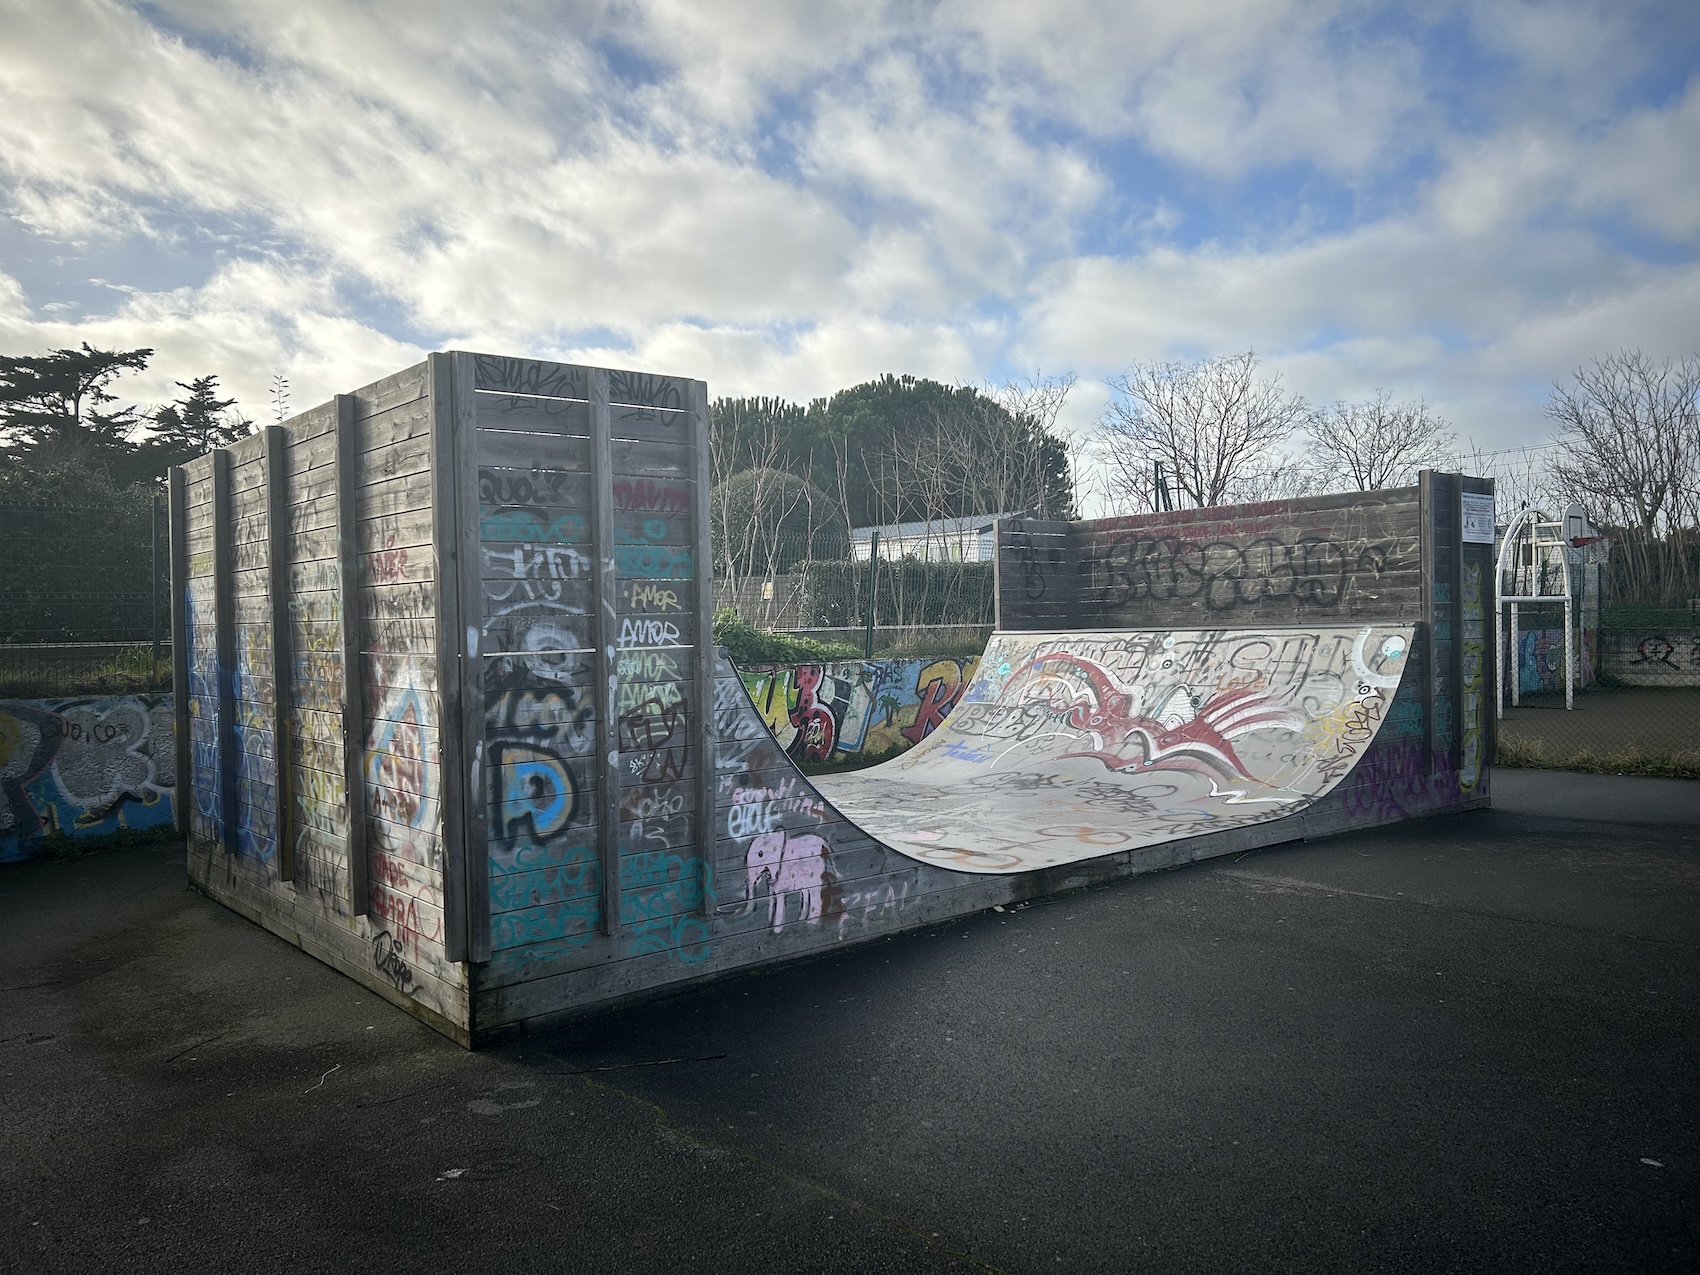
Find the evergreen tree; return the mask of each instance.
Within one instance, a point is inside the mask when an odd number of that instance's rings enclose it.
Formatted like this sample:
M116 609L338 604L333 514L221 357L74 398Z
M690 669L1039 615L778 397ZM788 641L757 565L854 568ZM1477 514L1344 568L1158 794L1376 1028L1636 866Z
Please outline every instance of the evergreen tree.
M141 421L135 406L112 408L118 398L106 388L125 370L143 370L154 352L150 347L124 351L99 350L84 342L79 350L59 349L40 356L0 356L0 460L10 467L39 471L65 465L111 473L136 449L128 437Z
M807 453L810 477L819 487L838 492L852 526L1043 509L1050 518L1072 516L1072 489L1066 445L1039 422L1014 414L983 392L966 385L951 386L925 378L887 374L811 404L799 449Z
M210 375L198 378L189 383L176 383L186 394L155 412L152 418L154 433L138 454L136 468L143 474L156 475L171 467L247 436L253 432L253 423L239 413L229 411L237 400L217 398L217 376Z

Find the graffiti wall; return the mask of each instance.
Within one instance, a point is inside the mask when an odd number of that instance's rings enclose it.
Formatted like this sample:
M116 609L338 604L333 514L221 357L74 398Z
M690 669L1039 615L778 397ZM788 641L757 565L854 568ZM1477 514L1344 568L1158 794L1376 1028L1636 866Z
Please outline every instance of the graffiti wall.
M1700 687L1700 630L1626 630L1601 631L1603 671L1615 681L1631 686Z
M466 970L449 955L438 677L439 630L432 457L436 443L432 367L423 363L188 464L173 474L173 556L181 641L179 724L186 746L185 815L190 879L217 899L272 927L423 1015L450 1022L466 1018Z
M1006 629L1252 626L1274 623L1326 624L1354 620L1411 621L1420 618L1423 605L1418 487L1073 522L1007 521L1000 526L1000 627Z
M94 835L170 823L173 819L174 757L170 695L0 701L0 863L26 858L39 850L47 834Z
M760 665L740 669L740 677L762 719L794 762L811 763L857 760L869 762L898 755L930 736L959 701L978 668L979 656L933 659L892 659L796 665Z
M700 772L697 562L697 492L689 384L671 378L479 357L473 423L478 469L483 727L490 960L479 966L478 990L490 993L580 961L655 954L688 966L705 958L715 884L698 836L709 788ZM605 451L592 446L593 410L607 410Z
M1520 630L1518 635L1517 666L1520 694L1563 691L1565 684L1565 635L1563 627L1551 629ZM1574 638L1578 677L1576 684L1578 688L1593 684L1596 678L1599 631L1584 630L1579 641Z

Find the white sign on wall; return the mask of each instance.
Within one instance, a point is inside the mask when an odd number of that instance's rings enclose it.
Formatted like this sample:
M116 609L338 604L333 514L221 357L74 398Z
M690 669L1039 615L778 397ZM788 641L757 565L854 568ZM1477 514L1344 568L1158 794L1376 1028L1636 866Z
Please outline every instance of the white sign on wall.
M1491 544L1495 543L1495 505L1494 496L1490 494L1463 493L1461 497L1462 507L1462 519L1461 538L1463 544Z

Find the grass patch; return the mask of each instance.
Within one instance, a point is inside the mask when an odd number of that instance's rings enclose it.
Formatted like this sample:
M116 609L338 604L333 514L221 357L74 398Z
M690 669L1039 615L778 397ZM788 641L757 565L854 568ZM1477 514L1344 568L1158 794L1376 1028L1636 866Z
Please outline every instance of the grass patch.
M169 652L165 650L156 668L150 643L122 649L94 657L47 656L31 653L0 653L0 698L63 698L95 694L170 693L172 673Z
M1690 749L1673 752L1652 752L1634 748L1618 750L1556 749L1540 741L1520 741L1501 738L1496 765L1513 768L1537 768L1600 774L1625 775L1700 780L1700 749Z

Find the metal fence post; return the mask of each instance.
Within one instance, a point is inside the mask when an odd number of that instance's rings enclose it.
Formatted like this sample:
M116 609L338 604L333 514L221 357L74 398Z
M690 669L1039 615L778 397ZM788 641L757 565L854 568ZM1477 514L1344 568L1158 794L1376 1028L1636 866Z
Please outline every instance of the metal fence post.
M158 686L160 651L160 555L159 498L156 493L150 500L151 561L150 591L152 607L152 656L149 681L150 686Z
M870 661L873 657L873 632L875 620L875 600L877 585L877 566L880 535L878 529L871 531L870 542L868 585L868 597L866 611L865 656Z

